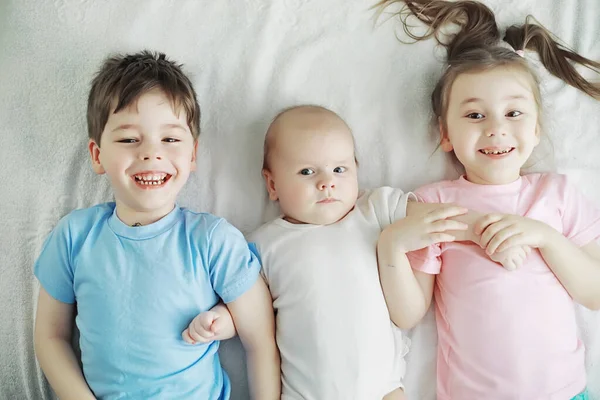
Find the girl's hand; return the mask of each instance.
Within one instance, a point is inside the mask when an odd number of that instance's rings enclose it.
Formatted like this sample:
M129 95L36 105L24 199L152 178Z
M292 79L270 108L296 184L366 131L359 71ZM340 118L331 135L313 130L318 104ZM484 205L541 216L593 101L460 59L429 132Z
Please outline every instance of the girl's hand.
M515 215L501 214L488 214L477 221L474 227L475 234L480 235L479 244L486 252L490 257L495 254L506 250L515 246L528 246L531 248L544 248L549 237L556 231L546 224L540 221Z
M450 218L465 214L468 210L464 208L455 206L443 206L435 210L421 215L408 216L395 222L384 229L379 240L391 240L396 250L406 253L410 251L418 250L433 244L445 242L451 242L455 240L455 236L446 231L459 231L468 229L468 225L462 222L451 220Z

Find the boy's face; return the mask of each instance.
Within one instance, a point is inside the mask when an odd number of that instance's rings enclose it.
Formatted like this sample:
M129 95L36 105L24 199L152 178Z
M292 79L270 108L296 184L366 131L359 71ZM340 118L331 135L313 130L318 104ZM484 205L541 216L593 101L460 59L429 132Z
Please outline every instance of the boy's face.
M329 116L305 117L298 125L293 121L281 124L277 132L269 163L270 169L263 171L271 200L278 200L281 211L289 222L322 225L332 224L343 218L355 205L358 193L357 168L355 160L354 145L351 133L343 122Z
M173 209L177 195L196 166L196 143L187 124L185 111L180 111L178 115L172 108L171 103L161 90L155 89L144 94L134 103L117 113L111 113L103 131L100 145L90 139L89 148L94 170L99 174L106 173L113 189L119 218L125 223L131 225L138 222L144 225L156 221L166 215Z

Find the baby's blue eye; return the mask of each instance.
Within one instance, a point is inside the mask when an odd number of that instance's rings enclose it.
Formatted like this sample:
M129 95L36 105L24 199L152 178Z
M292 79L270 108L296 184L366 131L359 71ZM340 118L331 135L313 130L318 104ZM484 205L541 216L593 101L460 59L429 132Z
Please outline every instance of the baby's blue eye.
M342 173L346 171L347 169L344 167L339 166L339 167L334 168L333 172L336 173Z
M307 168L300 170L300 174L307 176L311 175L315 172L314 171L308 168Z

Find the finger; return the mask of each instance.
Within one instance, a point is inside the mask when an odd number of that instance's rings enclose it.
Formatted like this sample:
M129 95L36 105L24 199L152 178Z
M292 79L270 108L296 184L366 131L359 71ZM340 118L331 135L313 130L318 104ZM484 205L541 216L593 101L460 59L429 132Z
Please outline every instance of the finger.
M427 235L427 239L425 239L429 242L422 247L427 247L427 246L439 243L444 243L451 242L455 241L455 236L445 233L432 233Z
M474 230L475 234L480 235L489 227L489 225L493 224L501 220L503 216L500 214L489 214L484 216L477 221L476 222L474 226Z
M211 331L211 327L214 321L218 316L217 314L211 311L210 311L202 313L199 317L198 320L203 331L207 331L207 332Z
M492 238L496 236L499 232L509 227L512 223L506 220L502 220L489 225L485 229L481 234L479 239L479 243L482 248L487 248Z
M186 329L182 332L182 338L186 343L191 344L195 344L196 342L190 337L189 333L189 329L190 328Z
M505 269L509 271L512 271L516 269L516 267L512 258L507 258L502 264Z
M218 314L214 319L212 325L211 324L210 330L213 334L214 335L218 334L222 330L224 323L223 319L219 318Z
M212 332L203 330L199 331L192 328L188 330L190 335L191 339L197 342L204 343L206 343L213 340L212 338L214 335Z
M527 245L527 236L522 232L518 232L509 238L507 238L505 242L498 246L498 251L505 251L503 250L515 246L521 246L529 250L525 250L528 256L531 251L531 247Z
M438 232L442 232L454 230L464 230L468 229L468 225L462 222L457 221L453 220L439 220L429 224L428 229L428 233Z
M510 238L520 233L520 232L516 227L512 226L508 226L501 230L496 233L493 237L488 243L486 247L486 251L488 255L493 254L497 251L503 251L512 246L506 246L506 241Z
M452 206L448 206L443 208L432 211L425 216L424 220L428 223L443 219L457 216L465 214L469 211L463 207Z

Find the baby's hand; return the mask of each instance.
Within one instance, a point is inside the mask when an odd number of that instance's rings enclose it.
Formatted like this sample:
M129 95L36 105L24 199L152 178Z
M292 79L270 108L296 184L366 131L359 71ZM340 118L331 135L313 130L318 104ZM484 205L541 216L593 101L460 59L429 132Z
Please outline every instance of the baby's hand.
M203 343L207 343L216 340L222 340L219 334L222 330L223 321L220 315L216 311L209 310L198 315L194 318L186 330L181 334L184 341L190 344Z
M501 252L495 252L489 257L494 261L501 264L504 268L510 271L514 270L522 266L525 260L531 251L531 248L528 246L513 246Z

